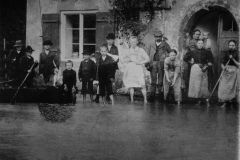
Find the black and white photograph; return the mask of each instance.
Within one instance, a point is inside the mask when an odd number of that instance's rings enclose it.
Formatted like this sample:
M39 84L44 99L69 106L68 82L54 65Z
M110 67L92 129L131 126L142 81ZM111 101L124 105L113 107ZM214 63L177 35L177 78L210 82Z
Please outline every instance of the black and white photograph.
M1 0L0 5L0 160L240 160L239 142L240 92L240 0L6 0Z

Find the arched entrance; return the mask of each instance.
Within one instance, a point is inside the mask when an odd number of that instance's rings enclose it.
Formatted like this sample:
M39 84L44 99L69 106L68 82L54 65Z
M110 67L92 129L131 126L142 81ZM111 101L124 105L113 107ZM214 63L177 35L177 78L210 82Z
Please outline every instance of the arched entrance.
M217 79L221 71L221 67L220 67L223 54L222 51L226 50L228 46L228 41L232 39L239 41L239 30L238 25L233 15L225 8L221 6L210 6L207 8L201 9L201 8L196 12L192 14L190 14L191 16L190 17L186 17L183 21L182 27L180 30L182 36L187 33L191 33L195 29L199 29L204 33L208 33L211 44L211 48L214 58L214 75L215 73L214 79ZM180 48L184 49L184 44L182 43L180 47Z

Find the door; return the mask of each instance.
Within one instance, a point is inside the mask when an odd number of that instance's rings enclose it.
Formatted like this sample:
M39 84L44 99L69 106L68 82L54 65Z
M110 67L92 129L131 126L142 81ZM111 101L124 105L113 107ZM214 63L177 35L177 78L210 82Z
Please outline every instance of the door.
M231 40L235 40L237 43L238 45L238 38L239 36L237 24L234 18L230 15L226 15L224 14L219 16L218 29L218 45L219 55L217 58L217 69L214 71L217 71L218 75L220 74L221 70L221 62L224 55L223 56L223 51L228 49L228 41Z

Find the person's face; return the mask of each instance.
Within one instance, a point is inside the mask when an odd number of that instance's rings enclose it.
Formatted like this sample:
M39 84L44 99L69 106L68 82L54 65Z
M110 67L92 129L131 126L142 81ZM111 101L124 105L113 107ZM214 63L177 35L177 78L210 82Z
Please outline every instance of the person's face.
M47 50L49 50L51 46L49 45L44 45L44 49Z
M112 45L114 44L114 40L112 39L107 39L107 44L111 46Z
M72 68L72 63L66 63L66 68L67 70L71 70Z
M90 60L90 55L83 55L83 58L88 60L89 58Z
M135 38L131 38L133 39L130 39L130 44L132 48L135 48L137 46L138 42L139 41Z
M17 51L21 51L22 47L21 46L17 46L16 49Z
M196 31L193 35L193 39L199 39L199 38L201 34L199 31Z
M235 50L236 46L237 45L233 42L230 42L228 46L230 50Z
M197 47L198 49L202 49L204 45L203 42L204 41L198 41L197 43Z
M100 52L102 56L106 56L107 54L107 48L105 47L101 47Z
M170 60L175 60L176 58L176 53L174 52L170 52L169 56L170 58Z
M157 42L161 42L162 40L162 36L155 36L155 41Z

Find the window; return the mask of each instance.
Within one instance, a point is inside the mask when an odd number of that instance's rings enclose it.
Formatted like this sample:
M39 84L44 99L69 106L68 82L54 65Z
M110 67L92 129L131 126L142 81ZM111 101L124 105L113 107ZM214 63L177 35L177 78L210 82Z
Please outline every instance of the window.
M64 60L68 59L77 60L75 61L81 60L82 55L80 54L84 51L88 51L92 53L96 52L95 51L96 43L96 14L93 12L68 12L66 11L61 13L61 49L62 53L61 58Z

